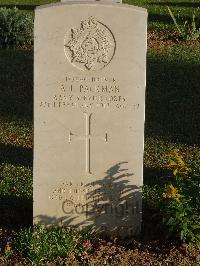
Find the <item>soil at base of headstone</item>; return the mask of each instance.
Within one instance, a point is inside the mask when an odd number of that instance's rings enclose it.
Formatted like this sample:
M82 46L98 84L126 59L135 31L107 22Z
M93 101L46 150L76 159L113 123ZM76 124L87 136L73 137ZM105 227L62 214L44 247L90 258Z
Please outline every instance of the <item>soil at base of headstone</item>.
M95 250L94 253L89 256L88 261L90 261L94 264L91 265L117 265L151 266L190 266L196 266L200 265L200 250L195 248L191 251L188 250L187 246L183 245L179 247L175 246L174 244L167 241L162 241L157 240L151 241L140 241L134 239L127 243L127 241L124 245L111 242L112 241L100 241L98 246ZM79 265L86 265L83 260Z
M130 265L137 266L200 266L200 249L196 248L189 250L187 246L183 244L179 246L173 242L165 240L154 240L131 238L133 239L127 239L123 241L119 241L113 238L114 239L97 239L91 246L91 248L81 253L74 253L62 258L57 258L53 261L45 262L40 265L49 266L59 265L76 266L101 266L105 265L126 266ZM19 254L14 253L6 259L0 253L0 266L15 266L30 265L28 259ZM7 232L4 231L5 235L0 235L0 244L4 243L4 249L9 247L9 251L12 251L12 244L14 233L13 231ZM9 239L9 243L5 242Z
M150 49L152 48L157 49L168 48L173 47L178 45L179 46L185 45L189 46L198 47L200 46L200 40L199 38L195 40L185 41L178 36L176 32L169 32L164 34L161 32L150 30L149 29L147 37L148 39L148 48Z

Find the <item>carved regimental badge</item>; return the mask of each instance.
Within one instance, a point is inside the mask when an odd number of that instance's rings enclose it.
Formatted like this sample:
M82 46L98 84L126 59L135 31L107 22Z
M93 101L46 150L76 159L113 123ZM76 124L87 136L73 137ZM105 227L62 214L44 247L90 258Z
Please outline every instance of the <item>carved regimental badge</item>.
M113 57L115 52L115 41L112 32L104 25L92 17L88 18L88 19L81 22L81 27L78 29L72 29L66 34L64 42L64 48L65 54L68 59L73 65L82 70L98 70L103 68L110 63Z

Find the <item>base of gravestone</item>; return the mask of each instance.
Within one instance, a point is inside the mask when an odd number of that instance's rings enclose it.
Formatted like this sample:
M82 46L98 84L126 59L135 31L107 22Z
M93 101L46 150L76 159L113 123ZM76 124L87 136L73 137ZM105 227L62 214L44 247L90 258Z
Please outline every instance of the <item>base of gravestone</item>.
M122 0L81 0L81 2L94 2L109 3L122 3ZM66 3L73 2L69 0L61 0L61 3ZM80 0L73 0L74 3L75 1L80 2Z

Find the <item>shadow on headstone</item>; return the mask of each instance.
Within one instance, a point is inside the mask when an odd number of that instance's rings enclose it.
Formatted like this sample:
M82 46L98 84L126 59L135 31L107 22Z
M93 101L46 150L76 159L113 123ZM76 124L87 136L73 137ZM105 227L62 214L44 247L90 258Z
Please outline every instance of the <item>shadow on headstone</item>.
M128 179L134 178L134 173L129 173L126 167L126 162L121 162L108 169L104 178L87 185L89 187L90 185L100 187L92 191L87 194L89 198L88 206L91 208L88 212L87 222L91 222L95 224L96 229L99 233L116 234L118 235L123 233L119 231L130 230L130 236L132 230L130 225L133 224L134 226L134 216L140 216L141 210L141 204L139 203L141 194L141 191L137 191L138 187L135 185L130 185Z
M80 228L82 229L91 227L97 232L102 234L111 235L123 236L124 231L128 231L130 235L140 231L141 209L141 191L138 191L139 188L134 185L129 185L128 178L133 177L134 179L134 173L128 173L125 167L126 162L120 162L107 170L104 177L91 183L85 185L85 189L96 187L85 194L87 201L85 204L73 204L71 200L66 200L60 204L62 204L63 217L57 219L54 217L49 217L45 215L41 215L34 217L40 221L39 224L58 226L59 225L68 227L69 226ZM85 220L73 226L75 220L78 216L85 214ZM136 224L134 224L134 216L136 219ZM71 201L72 205L66 205Z
M100 233L106 233L109 228L105 227L109 217L110 217L118 221L119 224L124 224L124 228L114 227L111 229L113 230L107 233L116 234L116 230L122 230L117 233L122 233L126 224L128 221L130 212L135 212L137 215L139 211L137 204L133 206L131 203L140 192L135 192L136 187L128 184L128 181L124 180L123 178L130 176L134 177L133 173L127 173L127 169L125 167L126 162L121 162L108 169L105 176L102 179L95 181L95 185L99 185L99 189L87 193L87 197L90 199L88 203L87 215L84 223L76 225L84 228L86 224L96 224L96 230ZM0 196L0 227L5 228L21 228L33 225L32 224L32 205L33 203L31 198L16 197L14 194L9 196ZM143 206L143 213L142 238L155 238L162 234L157 218L155 214L155 210L150 208L149 206ZM66 215L63 211L63 216L59 218L42 215L38 217L42 222L42 224L56 226L60 225L66 227L71 226L74 220L78 217L78 213L74 216L70 218L70 214ZM159 169L155 169L145 168L144 173L145 179L150 170L151 175L160 171ZM98 201L102 198L104 198L104 202ZM157 226L152 226L155 222ZM86 185L90 187L91 183Z
M72 221L73 222L75 218L74 217L72 218L67 218L65 214L64 216L59 218L47 216L48 215L41 215L36 218L39 218L40 222L38 222L38 225L43 225L54 226L52 227L60 225L68 227Z

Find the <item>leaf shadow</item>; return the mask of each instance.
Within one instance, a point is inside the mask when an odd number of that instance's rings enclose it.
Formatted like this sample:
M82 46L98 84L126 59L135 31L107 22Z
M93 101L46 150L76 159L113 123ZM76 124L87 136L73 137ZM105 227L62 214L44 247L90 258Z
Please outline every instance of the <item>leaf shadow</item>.
M34 217L40 224L51 225L58 225L66 227L70 226L83 229L86 228L93 228L98 234L115 235L121 237L129 235L136 235L140 232L141 220L141 187L134 185L129 181L134 177L134 173L129 173L128 166L125 167L128 162L120 162L111 167L106 171L105 176L91 183L87 183L80 188L77 193L83 193L86 200L78 202L71 199L69 192L65 192L68 198L61 200L59 204L63 214L62 217L57 218L45 215L38 215Z

